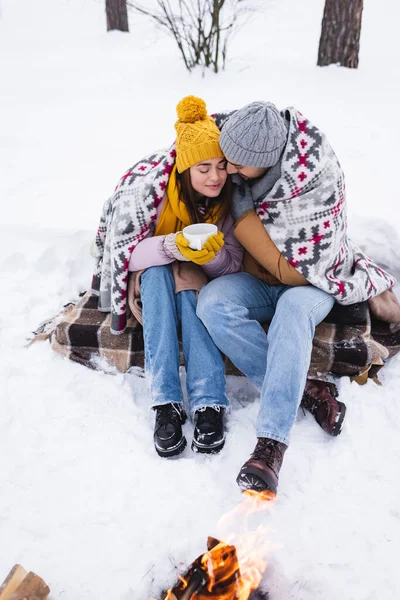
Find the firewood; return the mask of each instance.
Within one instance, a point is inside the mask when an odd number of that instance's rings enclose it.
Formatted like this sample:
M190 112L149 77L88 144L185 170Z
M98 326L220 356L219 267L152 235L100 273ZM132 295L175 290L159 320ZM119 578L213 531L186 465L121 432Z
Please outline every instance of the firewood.
M9 600L46 600L50 592L49 588L42 578L30 571L10 597Z
M0 600L9 600L11 595L15 591L26 576L27 572L21 565L17 564L13 566L13 567L0 587Z
M208 551L210 551L216 546L221 543L218 539L211 536L208 536L207 541L207 547Z
M351 380L356 382L357 384L362 385L366 384L368 381L368 370L356 376L351 377Z

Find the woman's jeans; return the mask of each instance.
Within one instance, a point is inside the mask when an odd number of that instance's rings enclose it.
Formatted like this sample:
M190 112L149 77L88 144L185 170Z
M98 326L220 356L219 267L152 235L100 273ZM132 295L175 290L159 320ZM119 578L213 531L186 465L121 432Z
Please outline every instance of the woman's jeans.
M145 353L145 370L149 383L153 406L157 406L169 403L183 403L179 374L180 352L178 337L178 327L180 323L183 352L186 371L186 384L190 414L199 408L209 406L228 406L228 400L225 394L225 372L223 359L203 324L196 314L196 291L189 290L175 294L175 283L170 265L147 268L141 276L141 296L143 315L143 326Z
M237 273L218 278L201 290L198 302L197 313L205 325L215 343L231 360L236 367L252 381L261 393L261 404L256 426L257 437L266 437L288 444L291 430L295 420L304 389L311 357L312 345L315 328L330 311L334 303L333 297L311 285L296 287L281 285L271 286L247 273ZM261 323L271 321L268 333L263 330Z

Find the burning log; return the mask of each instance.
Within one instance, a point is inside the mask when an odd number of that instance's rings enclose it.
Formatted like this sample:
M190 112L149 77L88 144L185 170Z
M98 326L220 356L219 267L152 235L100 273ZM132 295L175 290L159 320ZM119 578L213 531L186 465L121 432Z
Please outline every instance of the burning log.
M32 572L27 572L20 564L15 564L0 587L0 600L46 600L50 592L50 590L46 583L39 576Z
M244 495L244 500L221 518L218 523L218 533L230 543L226 543L209 536L207 543L208 550L194 561L183 576L178 576L179 581L170 589L162 594L161 600L268 600L268 593L261 589L263 575L267 567L267 558L272 546L268 534L268 527L260 524L255 528L249 528L249 518L256 513L270 510L275 499L275 495L270 492L260 493L250 491Z
M227 544L209 536L207 543L208 551L197 558L190 566L184 576L179 577L179 582L163 596L163 600L268 600L268 594L257 589L249 592L248 587L243 585L235 546Z

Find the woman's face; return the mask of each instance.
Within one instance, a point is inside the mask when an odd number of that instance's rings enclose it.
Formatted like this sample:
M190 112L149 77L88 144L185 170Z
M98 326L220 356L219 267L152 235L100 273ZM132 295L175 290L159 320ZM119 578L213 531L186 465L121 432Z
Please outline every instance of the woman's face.
M211 158L196 164L190 168L191 183L195 191L204 196L212 198L218 197L227 179L226 162L225 158Z

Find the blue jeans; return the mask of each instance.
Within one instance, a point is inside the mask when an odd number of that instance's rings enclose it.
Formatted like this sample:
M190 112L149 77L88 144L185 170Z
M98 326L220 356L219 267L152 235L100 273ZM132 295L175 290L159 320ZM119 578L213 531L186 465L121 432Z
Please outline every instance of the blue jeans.
M261 393L261 404L256 426L257 437L266 437L288 444L291 430L295 420L304 389L311 357L312 342L316 325L320 323L330 311L334 303L333 297L311 285L296 287L281 285L271 286L247 273L237 273L218 278L201 290L198 302L197 314L204 323L216 345L229 357L236 367L252 381ZM260 324L267 321L271 321L267 335Z
M223 359L203 324L196 314L196 291L190 290L175 294L175 285L171 267L167 265L148 268L141 276L141 297L143 312L143 328L145 352L145 370L149 383L153 406L157 406L173 402L179 404L183 402L179 373L180 359L180 351L178 339L178 324L181 328L183 352L186 371L186 384L190 413L192 414L199 408L209 406L218 406L227 407L229 403L225 393L225 372Z

